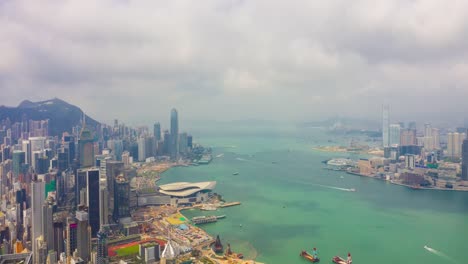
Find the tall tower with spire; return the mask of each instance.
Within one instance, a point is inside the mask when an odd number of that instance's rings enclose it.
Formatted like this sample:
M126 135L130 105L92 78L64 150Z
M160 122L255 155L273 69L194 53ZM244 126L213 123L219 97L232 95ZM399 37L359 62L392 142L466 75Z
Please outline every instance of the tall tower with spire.
M92 132L87 128L86 123L86 117L84 112L83 111L82 124L82 128L80 134L79 141L78 139L79 161L80 167L84 168L88 167L92 167L94 164L94 138Z

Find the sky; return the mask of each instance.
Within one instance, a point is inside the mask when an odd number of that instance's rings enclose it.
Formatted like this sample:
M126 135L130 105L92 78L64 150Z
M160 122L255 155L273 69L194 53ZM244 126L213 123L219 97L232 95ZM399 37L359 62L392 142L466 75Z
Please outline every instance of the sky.
M241 0L165 1L143 0L59 1L0 0L0 105L15 106L25 99L36 101L57 97L80 107L101 122L109 122L115 118L129 122L149 121L169 118L170 109L176 106L182 119L199 120L315 120L337 115L379 119L383 102L391 105L391 120L449 118L462 120L468 114L468 1L410 0L406 1L342 0L311 1L307 0L274 1L270 0L245 1Z

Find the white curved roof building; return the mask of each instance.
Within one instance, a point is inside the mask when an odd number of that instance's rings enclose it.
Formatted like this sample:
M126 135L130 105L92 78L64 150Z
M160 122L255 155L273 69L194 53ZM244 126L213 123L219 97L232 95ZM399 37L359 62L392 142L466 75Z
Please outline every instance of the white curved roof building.
M197 183L182 182L172 183L159 186L159 192L163 194L168 195L175 197L185 197L194 196L200 192L209 192L213 190L216 186L216 181L210 181L208 182L195 182Z

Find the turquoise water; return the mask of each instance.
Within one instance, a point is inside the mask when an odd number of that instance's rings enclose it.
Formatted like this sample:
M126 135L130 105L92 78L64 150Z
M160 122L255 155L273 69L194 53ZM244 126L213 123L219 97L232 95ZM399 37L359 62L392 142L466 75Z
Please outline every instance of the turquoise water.
M162 176L161 183L180 181L199 181L214 180L218 183L215 191L221 194L228 201L241 201L243 205L219 210L215 215L226 214L227 218L202 227L213 236L219 234L224 243L231 243L233 250L248 256L256 256L256 260L267 263L309 263L299 257L300 250L317 247L323 263L329 263L334 254L344 256L351 251L355 263L378 263L382 264L409 263L467 263L466 258L468 247L468 193L452 192L416 191L375 180L323 169L322 160L332 157L347 156L347 154L333 154L311 150L314 145L325 145L329 141L345 143L350 139L328 135L322 130L299 131L293 128L278 130L248 130L244 132L220 133L213 132L200 138L199 142L214 149L214 155L224 153L223 158L216 158L207 166L173 168ZM194 210L184 212L188 217L213 214ZM355 188L358 192L348 192L331 187L346 188ZM232 172L240 172L235 177ZM425 244L431 249L424 249Z

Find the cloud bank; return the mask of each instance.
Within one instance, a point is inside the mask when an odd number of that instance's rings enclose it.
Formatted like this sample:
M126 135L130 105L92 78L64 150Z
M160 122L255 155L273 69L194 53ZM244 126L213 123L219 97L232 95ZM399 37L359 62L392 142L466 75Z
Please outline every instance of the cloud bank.
M315 1L300 0L284 1L261 0L255 1L230 0L182 1L132 1L118 0L96 1L8 1L0 1L0 104L15 105L24 99L38 100L58 97L78 105L101 121L114 119L148 121L168 119L170 108L177 107L183 119L231 120L235 119L308 120L337 115L345 115L377 118L382 103L391 103L393 116L401 119L444 114L463 118L468 109L468 1L409 0L405 1L345 1L341 0Z

